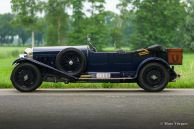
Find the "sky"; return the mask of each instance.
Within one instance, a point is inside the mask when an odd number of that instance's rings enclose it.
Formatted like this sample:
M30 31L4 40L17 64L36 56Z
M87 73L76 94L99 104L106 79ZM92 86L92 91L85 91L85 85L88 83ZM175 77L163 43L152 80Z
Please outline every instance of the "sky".
M0 4L0 11L1 15L2 13L6 13L11 12L11 8L10 1L12 0L0 0L1 1Z
M0 4L0 14L7 13L11 12L11 6L10 1L12 0L0 0L1 1ZM106 5L105 6L106 10L111 11L118 13L119 12L117 8L116 7L117 3L118 5L118 0L106 0Z

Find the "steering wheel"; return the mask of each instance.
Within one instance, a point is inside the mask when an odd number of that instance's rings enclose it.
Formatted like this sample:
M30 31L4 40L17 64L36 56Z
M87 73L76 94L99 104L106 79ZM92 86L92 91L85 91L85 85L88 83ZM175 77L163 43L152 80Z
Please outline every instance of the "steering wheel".
M97 52L97 50L92 43L89 42L90 49L95 52Z
M97 50L91 42L91 40L90 35L87 35L87 42L89 46L92 51L97 52Z

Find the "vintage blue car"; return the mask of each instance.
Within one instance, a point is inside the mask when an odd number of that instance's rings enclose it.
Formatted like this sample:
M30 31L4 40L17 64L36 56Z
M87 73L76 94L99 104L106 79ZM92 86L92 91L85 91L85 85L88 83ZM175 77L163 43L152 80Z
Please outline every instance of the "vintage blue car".
M14 87L18 90L22 92L30 92L35 90L41 85L43 81L48 82L63 82L67 83L86 82L100 82L123 83L129 83L136 82L142 88L147 91L153 92L162 91L166 86L170 82L175 80L178 76L174 70L174 66L171 67L171 65L182 65L182 49L166 49L159 45L155 45L137 50L128 52L121 50L114 52L96 52L96 48L90 45L84 46L69 46L47 47L38 47L33 49L29 48L25 50L24 54L20 55L20 58L13 62L15 66L10 77Z

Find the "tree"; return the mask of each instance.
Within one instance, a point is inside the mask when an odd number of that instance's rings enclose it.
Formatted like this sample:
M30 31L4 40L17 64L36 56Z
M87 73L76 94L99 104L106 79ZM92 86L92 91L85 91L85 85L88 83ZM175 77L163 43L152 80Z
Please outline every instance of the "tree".
M11 24L11 22L13 19L14 15L7 13L9 14L4 14L0 15L0 43L12 43L15 35L15 31Z
M117 7L120 11L121 14L117 16L115 24L116 29L114 30L117 30L112 32L116 32L116 35L113 37L118 40L117 41L116 47L119 48L122 46L131 47L130 38L134 29L133 23L132 22L134 19L134 13L130 10L134 10L130 8L130 4L131 0L120 0L119 5L118 3Z
M103 9L105 9L104 6L105 1L103 0L88 0L89 3L91 3L91 7L90 10L87 11L90 12L91 16L86 18L85 22L85 27L84 31L85 37L88 36L90 37L92 43L96 46L98 50L100 50L104 47L108 45L110 41L110 32L106 23L107 14L109 14Z
M101 49L109 44L110 37L109 39L110 35L110 34L108 29L105 23L105 19L106 15L105 13L100 13L102 14L96 14L93 16L89 18L87 18L86 23L87 23L86 28L84 31L85 35L90 37L92 45L93 43L94 45L99 50L103 50Z
M18 35L19 39L20 42L17 43L22 43L22 45L24 45L30 37L30 32L27 31L19 26L14 26L15 30L15 34Z
M32 32L32 47L34 47L35 38L34 35L34 31L36 30L36 26L38 17L37 18L37 13L41 12L41 3L43 3L39 0L11 0L13 14L14 13L16 16L14 20L14 24L18 24L22 26L26 26L24 27L28 29Z
M71 0L70 4L72 5L73 13L73 14L70 21L71 23L71 29L69 33L69 38L68 42L74 45L78 44L82 43L81 44L85 43L87 38L85 37L87 37L84 33L85 23L84 25L84 20L85 14L83 12L83 6L84 0Z
M71 32L69 36L70 39L69 42L75 44L80 44L87 43L87 39L89 36L91 43L93 43L97 48L98 49L102 49L103 47L103 46L107 45L109 41L108 40L110 35L108 35L108 32L105 21L106 14L104 11L104 5L105 1L103 0L88 0L87 2L91 4L91 6L89 10L87 12L91 14L88 18L83 11L83 6L84 0L80 1L74 0L71 2L73 8L73 12L71 24L72 27Z
M182 47L187 50L192 51L194 50L194 1L190 0L187 0L187 4L188 2L186 10L187 15L184 22L181 27L179 32L181 32L178 35L178 37L182 37L183 35L183 38L180 38L179 41L179 46Z
M56 40L58 43L58 45L60 45L64 43L66 37L65 37L68 27L68 13L67 15L66 10L68 5L68 1L66 0L48 0L48 4L47 2L45 7L46 11L46 15L47 31L47 43L50 45L56 45Z
M159 44L167 46L174 46L178 43L175 41L177 41L176 36L179 30L180 26L183 22L185 17L185 4L179 0L141 0L132 0L131 2L135 9L133 10L135 15L135 19L133 23L135 24L135 31L133 34L132 39L132 43L133 43L135 47L140 47L147 46L153 44Z

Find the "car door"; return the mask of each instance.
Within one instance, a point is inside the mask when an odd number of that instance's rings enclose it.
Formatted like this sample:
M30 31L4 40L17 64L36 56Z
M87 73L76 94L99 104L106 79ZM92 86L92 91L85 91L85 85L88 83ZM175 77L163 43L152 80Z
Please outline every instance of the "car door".
M87 64L87 71L90 72L108 72L109 70L108 64L108 60L109 54L104 52L90 52L88 53Z
M113 58L114 62L114 66L117 70L118 71L122 72L127 71L131 71L133 63L133 58L131 53L115 53Z

